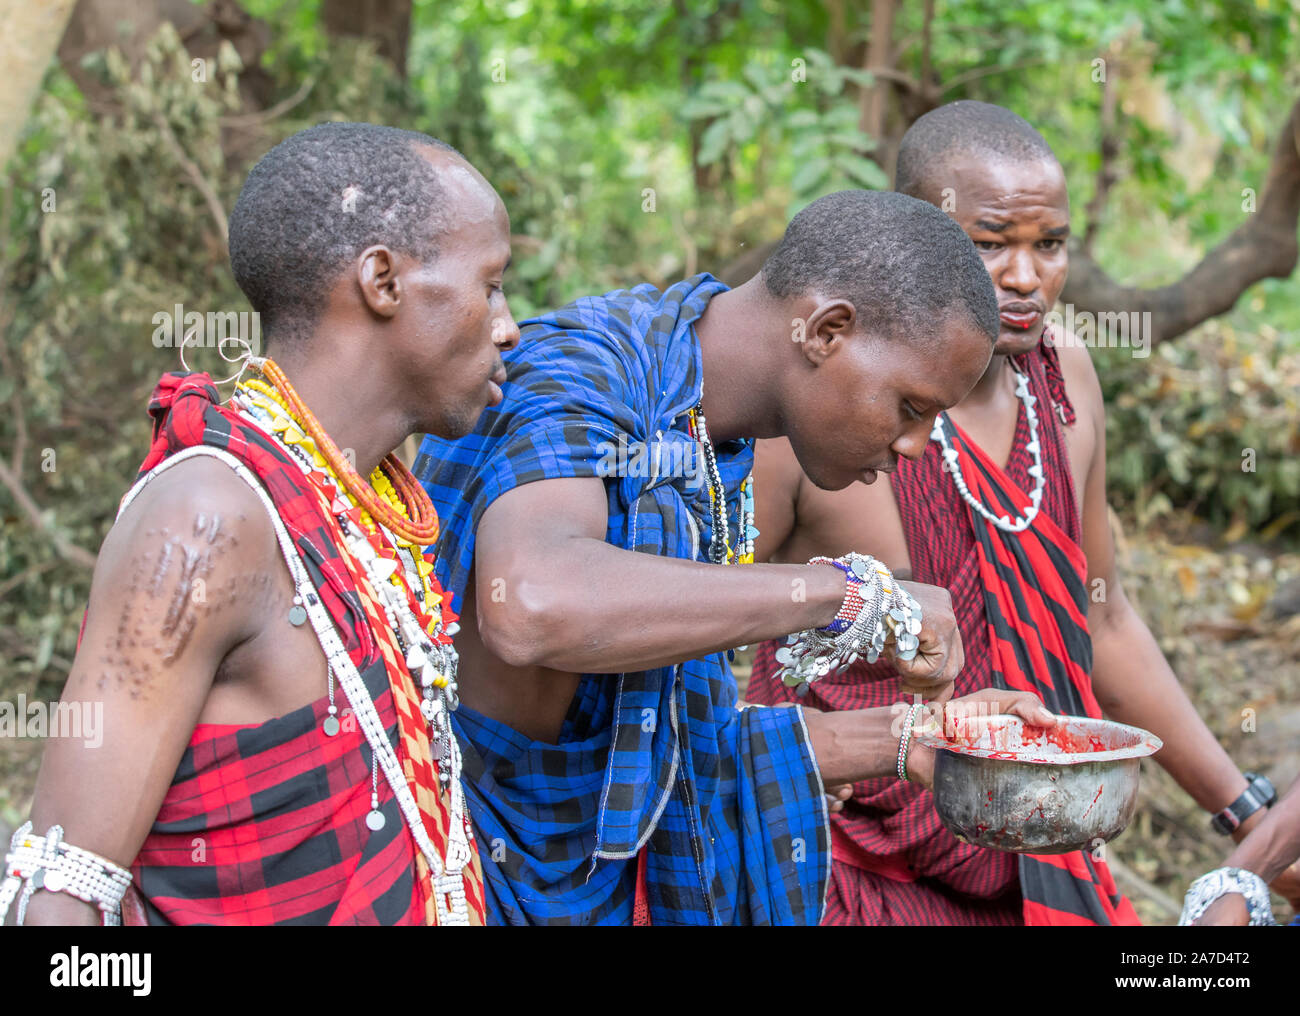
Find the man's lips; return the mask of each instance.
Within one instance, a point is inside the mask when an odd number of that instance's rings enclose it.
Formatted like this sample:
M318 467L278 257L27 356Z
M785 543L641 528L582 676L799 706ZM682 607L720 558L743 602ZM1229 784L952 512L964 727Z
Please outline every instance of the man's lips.
M503 386L507 379L506 371L503 364L491 377L488 382L489 387L490 399L489 405L494 406L499 405L503 399L502 384Z
M1000 319L1003 324L1014 329L1027 330L1037 324L1042 317L1042 312L1039 308L1028 305L1010 305L1000 308Z

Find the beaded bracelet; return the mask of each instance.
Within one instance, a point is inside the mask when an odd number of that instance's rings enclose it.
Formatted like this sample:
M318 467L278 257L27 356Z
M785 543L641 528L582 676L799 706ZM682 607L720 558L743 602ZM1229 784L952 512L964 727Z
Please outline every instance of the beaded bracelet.
M63 841L63 827L52 824L44 837L31 835L32 823L28 820L13 834L6 860L5 878L0 887L0 924L4 922L14 898L18 896L17 924L23 923L30 898L37 889L66 893L98 907L102 912L104 925L120 925L120 907L123 896L131 884L131 873L113 862Z
M787 636L787 645L777 650L776 659L782 666L781 677L785 686L797 688L800 695L806 693L807 685L835 670L840 673L861 657L869 663L876 663L889 637L894 639L897 658L907 660L914 658L919 647L922 614L920 605L894 578L889 569L872 557L851 553L839 558L814 557L807 563L833 565L845 574L846 592L840 609L830 624Z
M901 781L910 782L907 772L906 763L914 728L915 718L918 712L924 708L924 703L916 702L910 708L906 716L904 726L901 734L897 758L897 775Z
M1225 867L1210 872L1195 880L1191 885L1185 897L1184 906L1178 924L1182 926L1190 925L1201 917L1213 902L1225 895L1235 893L1242 895L1246 899L1250 926L1270 926L1276 924L1271 908L1271 902L1268 887L1260 876L1246 869Z

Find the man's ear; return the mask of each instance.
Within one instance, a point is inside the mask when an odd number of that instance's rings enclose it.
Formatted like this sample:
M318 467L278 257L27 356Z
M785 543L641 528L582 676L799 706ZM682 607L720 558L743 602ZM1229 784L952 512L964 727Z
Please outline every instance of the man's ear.
M390 318L397 312L402 293L400 284L397 255L384 245L375 245L362 252L357 263L357 281L364 300L373 312L383 317Z
M802 352L806 359L815 366L819 366L840 349L856 327L856 309L850 300L836 299L821 303L812 311L806 322L804 340L801 345Z

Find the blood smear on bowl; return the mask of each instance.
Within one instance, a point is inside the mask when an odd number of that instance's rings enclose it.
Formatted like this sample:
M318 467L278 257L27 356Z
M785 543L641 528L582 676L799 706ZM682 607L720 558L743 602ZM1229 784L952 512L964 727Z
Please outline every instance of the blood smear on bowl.
M972 757L1057 765L1122 759L1151 755L1163 745L1158 738L1144 730L1104 720L1072 717L1053 727L1030 726L1018 717L1006 715L951 718L941 736L934 734L919 735L917 739L934 748L941 748Z
M1126 828L1136 806L1140 759L1160 749L1161 741L1147 731L1105 720L1064 716L1060 724L1049 727L1027 725L1016 715L954 717L945 731L915 736L916 741L936 749L933 795L936 810L947 829L966 842L1002 850L1033 853L1062 853L1109 840Z

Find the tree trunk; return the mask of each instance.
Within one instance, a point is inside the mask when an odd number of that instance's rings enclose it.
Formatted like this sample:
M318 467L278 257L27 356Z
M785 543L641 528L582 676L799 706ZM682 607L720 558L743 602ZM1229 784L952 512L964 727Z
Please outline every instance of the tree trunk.
M320 8L321 24L330 36L351 36L372 40L376 43L378 55L392 62L400 75L405 79L407 72L407 55L411 24L412 0L322 0Z
M110 93L96 76L80 66L86 54L116 46L133 68L142 58L145 46L165 21L172 24L190 56L214 62L223 41L232 44L244 67L238 78L245 111L263 110L271 98L271 77L260 67L260 58L271 38L265 23L249 16L235 0L215 0L205 7L185 0L78 0L57 51L64 71L75 82L93 111L112 113Z
M41 5L27 0L0 0L0 21L5 27L0 43L0 66L5 68L4 82L0 86L0 167L4 166L16 148L18 139L27 120L29 111L72 12L73 0L55 0Z
M859 128L876 142L876 147L871 156L888 174L892 174L895 145L888 136L888 127L896 102L894 82L878 75L873 85L861 91L859 97ZM882 69L893 70L893 32L898 0L872 0L869 40L864 60L864 68L875 72Z

